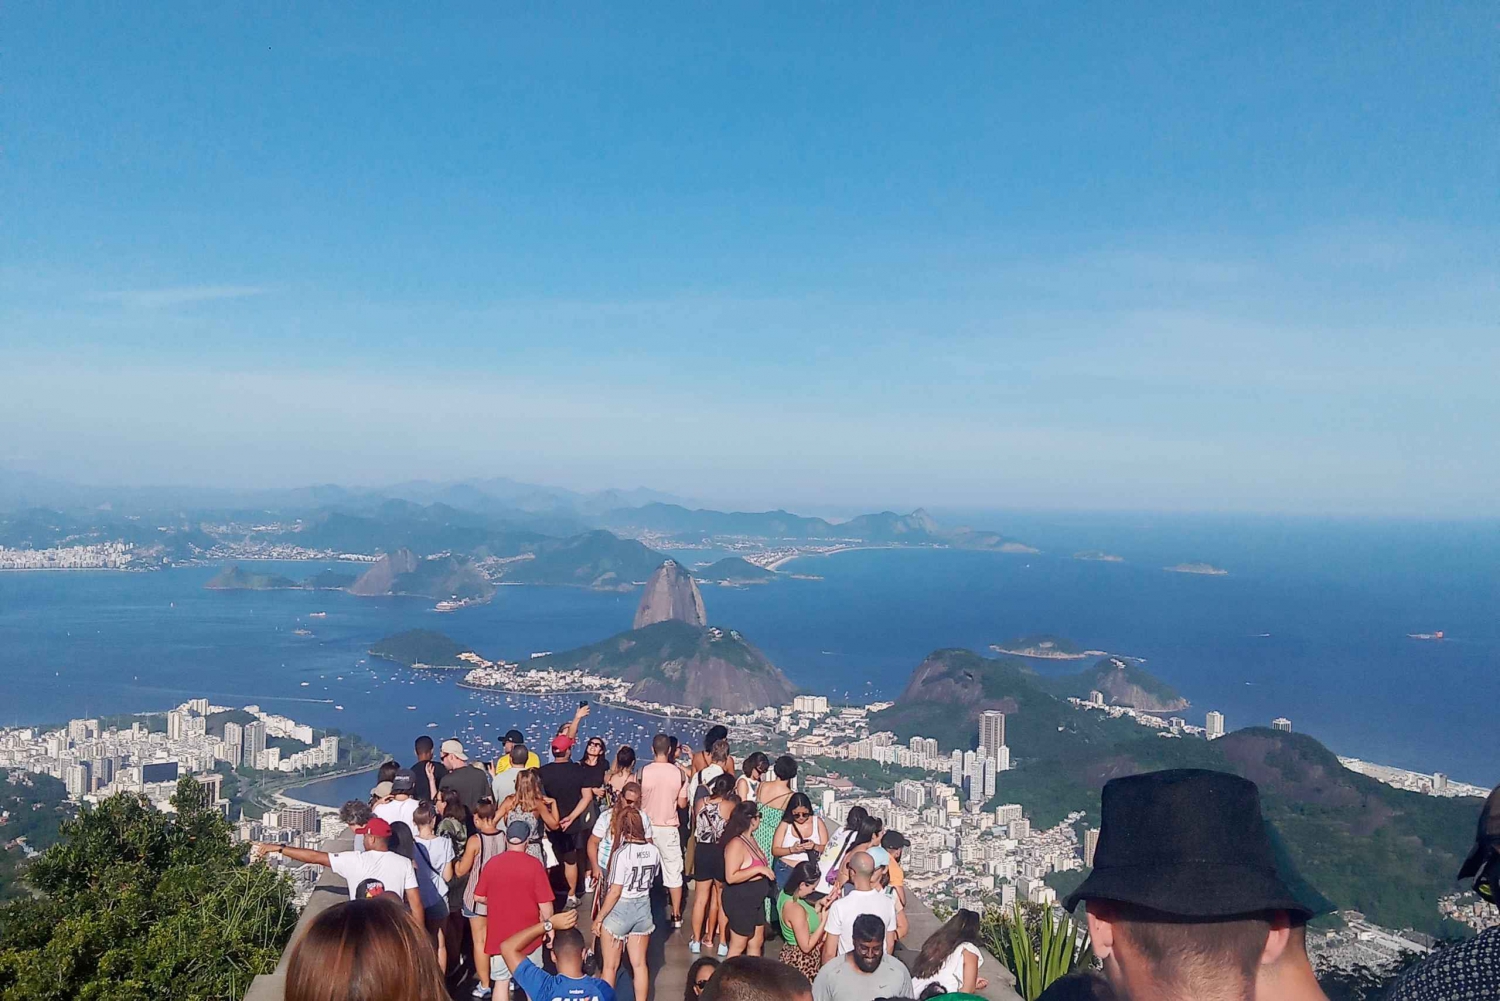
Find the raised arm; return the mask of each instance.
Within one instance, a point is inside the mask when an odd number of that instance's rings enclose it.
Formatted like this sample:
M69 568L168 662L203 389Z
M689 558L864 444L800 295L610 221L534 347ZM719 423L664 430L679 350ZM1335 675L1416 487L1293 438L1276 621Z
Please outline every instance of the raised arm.
M530 952L536 939L546 934L546 923L538 923L521 930L510 936L501 943L500 954L509 969L514 973ZM576 910L567 910L548 916L547 909L543 908L544 921L549 920L554 930L565 930L576 926L578 913Z
M265 853L275 853L297 862L320 865L326 867L331 865L329 853L325 852L271 843L256 843Z
M590 708L586 705L582 705L577 708L571 721L564 725L561 733L576 741L581 722L590 712Z

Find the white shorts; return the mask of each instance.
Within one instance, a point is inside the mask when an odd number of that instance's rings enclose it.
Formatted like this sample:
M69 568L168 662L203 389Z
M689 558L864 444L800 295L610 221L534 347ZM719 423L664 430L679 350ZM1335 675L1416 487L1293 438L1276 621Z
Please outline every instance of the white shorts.
M488 957L492 981L497 983L507 982L511 979L512 973L502 957L498 955ZM543 960L543 947L545 936L539 939L536 949L527 956L535 964L540 965Z
M661 874L663 885L669 889L683 887L683 854L681 849L679 828L675 824L671 826L660 826L652 824L652 839L659 850L661 861Z

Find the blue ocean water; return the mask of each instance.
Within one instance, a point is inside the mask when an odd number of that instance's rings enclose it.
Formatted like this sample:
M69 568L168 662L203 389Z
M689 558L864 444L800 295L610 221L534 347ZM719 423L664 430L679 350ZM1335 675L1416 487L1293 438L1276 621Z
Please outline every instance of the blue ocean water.
M1489 721L1500 694L1500 532L1495 523L1456 524L1083 515L1025 515L1012 512L973 518L1043 549L1033 555L934 550L865 550L797 560L784 569L823 578L704 590L710 621L740 629L808 691L859 698L897 695L925 653L952 645L980 650L1014 636L1044 632L1067 636L1082 646L1136 656L1192 700L1191 722L1217 708L1233 729L1284 715L1336 751L1488 785L1500 781L1500 750ZM210 592L202 589L214 568L187 568L150 574L75 571L0 573L0 723L59 721L73 716L163 708L199 693L229 705L253 702L313 723L358 732L405 759L416 734L461 735L484 754L509 725L566 718L576 700L505 699L455 688L452 675L420 675L378 662L359 664L372 640L416 625L445 631L488 655L524 660L532 651L565 649L627 629L638 595L506 586L491 604L441 615L425 599L359 598L335 592ZM615 740L638 742L662 721L597 710L591 724ZM1161 567L1202 560L1230 570L1222 577L1167 573ZM1070 555L1086 548L1117 553L1122 563L1080 561ZM1432 643L1407 636L1438 630L1449 638ZM318 566L268 567L303 577ZM1040 670L1078 670L1081 663L1041 664Z

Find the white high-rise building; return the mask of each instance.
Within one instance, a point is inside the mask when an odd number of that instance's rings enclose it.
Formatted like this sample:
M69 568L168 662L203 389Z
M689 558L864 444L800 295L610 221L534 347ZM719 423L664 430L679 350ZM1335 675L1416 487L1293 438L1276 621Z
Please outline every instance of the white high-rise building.
M1096 707L1102 707L1106 705L1105 697L1101 691L1093 690L1089 694L1089 704Z
M955 750L951 753L950 764L951 782L956 785L961 785L964 774L964 758L962 752Z
M1209 711L1206 716L1206 736L1209 741L1223 736L1225 732L1224 715L1216 711Z
M986 801L994 797L997 783L996 779L997 773L996 763L994 759L986 758L983 763L983 771L982 784L984 797Z
M265 723L259 719L245 725L243 731L243 765L248 768L262 768L266 746L267 728Z
M1271 722L1271 729L1283 732L1292 732L1292 723L1288 718L1282 717L1278 717Z
M187 712L179 710L172 710L167 713L167 735L169 740L176 741L184 739L186 735L186 721L189 717Z
M1084 832L1083 847L1083 861L1085 866L1092 868L1094 861L1099 835L1098 829L1090 828Z
M244 734L244 726L233 722L226 722L224 730L225 759L234 769L239 767L243 764Z
M1010 749L1006 746L1002 745L999 749L995 761L996 771L1007 771L1011 769Z
M206 698L197 698L189 700L187 704L189 711L201 716L207 716L209 713L209 700Z
M338 764L340 750L339 737L331 735L323 737L318 747L323 751L326 763L332 765Z
M1000 748L1006 745L1005 730L1005 713L996 711L986 711L981 713L980 720L979 743L988 750L991 757L996 756Z
M939 754L939 748L938 741L934 738L924 738L924 743L923 752L930 758L936 758Z

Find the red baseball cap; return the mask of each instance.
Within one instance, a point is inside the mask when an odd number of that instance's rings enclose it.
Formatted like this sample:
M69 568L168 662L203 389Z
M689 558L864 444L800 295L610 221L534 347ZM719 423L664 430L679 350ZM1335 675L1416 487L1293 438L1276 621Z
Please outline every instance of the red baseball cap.
M551 748L554 753L563 753L572 749L575 744L574 739L564 734L559 734L551 741Z
M355 827L353 832L377 837L388 838L392 836L392 830L390 824L381 817L373 817L361 828Z

